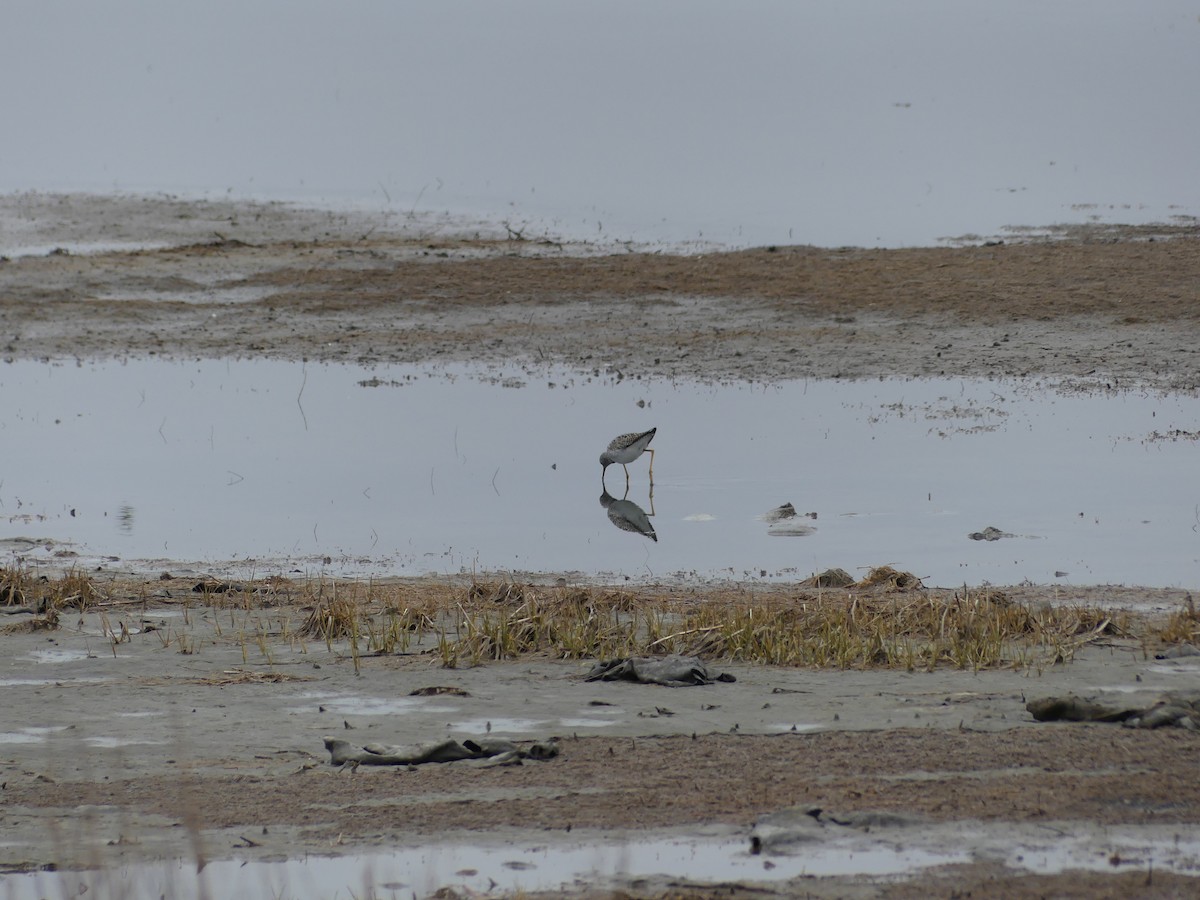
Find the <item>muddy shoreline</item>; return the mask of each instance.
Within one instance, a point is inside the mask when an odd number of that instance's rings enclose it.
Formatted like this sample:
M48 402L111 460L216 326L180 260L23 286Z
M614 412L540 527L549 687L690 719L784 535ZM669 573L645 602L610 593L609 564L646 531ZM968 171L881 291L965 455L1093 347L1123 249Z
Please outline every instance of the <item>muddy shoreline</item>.
M1083 884L1096 896L1120 896L1145 870L1129 847L1152 846L1195 828L1200 740L1187 728L1129 729L1117 723L1036 723L1025 708L1030 699L1075 694L1116 702L1143 702L1196 683L1194 659L1156 660L1161 612L1126 620L1121 610L1139 592L1090 589L1066 602L1110 610L1120 634L1090 633L1063 659L1046 646L1014 663L973 672L944 664L929 672L865 667L818 669L710 661L737 681L690 688L585 681L590 662L537 655L445 668L435 641L384 654L355 652L349 642L305 636L312 600L246 595L195 597L190 578L102 581L104 598L85 611L63 610L57 630L6 629L0 681L7 699L0 713L0 783L4 798L0 872L126 867L157 860L237 860L253 864L303 856L362 856L424 846L509 847L514 860L532 845L554 848L717 836L744 855L753 822L787 807L892 814L914 821L908 831L836 835L829 842L868 855L885 847L923 846L968 854L969 864L918 870L900 881L862 876L763 882L755 894L890 897L977 881L981 890L1026 897ZM409 744L486 736L525 742L557 737L559 756L512 767L478 768L466 763L336 769L321 744L327 735L355 744ZM1013 854L1090 857L1064 848L1064 836L1114 855L1111 874L1041 874L1021 868ZM672 896L668 883L622 883L629 897ZM1187 885L1190 874L1154 872L1165 897ZM681 595L648 587L635 593L649 606ZM801 602L802 595L781 586L762 601ZM1179 609L1178 592L1157 592L1164 609ZM1035 603L1042 594L1030 586L1016 602ZM709 896L709 888L691 885L689 896ZM406 584L413 598L433 588ZM785 866L787 849L766 855Z
M1193 667L1154 661L1156 647L1125 635L1088 647L1072 662L973 672L943 667L929 673L732 666L737 683L690 689L584 685L577 663L533 657L451 670L422 655L371 658L357 675L346 645L297 642L280 622L305 616L304 608L169 602L155 576L124 575L146 600L64 616L59 631L2 634L0 872L182 858L265 860L439 842L605 840L717 828L742 836L759 814L795 805L918 813L934 827L1012 827L1015 848L1061 834L1159 826L1195 829L1200 816L1195 777L1200 740L1186 728L1138 732L1114 725L1034 723L1026 699L1055 691L1123 696L1198 685ZM769 382L801 378L1012 377L1081 390L1121 388L1192 392L1200 386L1200 231L1193 224L1135 229L1082 229L1042 239L981 246L879 250L785 247L675 255L656 248L570 246L462 229L462 223L299 210L277 204L199 203L171 198L0 197L0 357L12 359L270 358L382 363L553 364L632 377ZM1172 896L1195 885L1191 877L1119 861L1098 872L1037 873L979 853L969 864L925 870L899 881L859 875L730 888L723 896L930 896L965 890L1003 896ZM464 773L452 767L336 773L324 757L322 734L391 742L477 732L483 721L521 741L560 735L564 754L554 761ZM1006 591L1019 604L1061 602L1176 611L1188 592L1095 586L1062 597L1054 586L1022 585ZM651 880L623 883L624 896L712 896L716 887ZM455 684L471 696L448 703L388 706L418 687ZM124 626L132 637L112 646L105 636Z
M176 358L263 357L371 364L449 362L554 364L648 378L769 382L789 379L954 376L1047 379L1085 387L1109 386L1191 391L1200 387L1200 257L1195 224L1157 227L1074 229L1057 238L977 246L884 250L786 247L677 255L658 249L569 245L453 233L451 225L299 210L277 204L189 203L168 198L101 198L19 195L0 199L8 257L0 266L0 351L6 359L65 359L160 355Z

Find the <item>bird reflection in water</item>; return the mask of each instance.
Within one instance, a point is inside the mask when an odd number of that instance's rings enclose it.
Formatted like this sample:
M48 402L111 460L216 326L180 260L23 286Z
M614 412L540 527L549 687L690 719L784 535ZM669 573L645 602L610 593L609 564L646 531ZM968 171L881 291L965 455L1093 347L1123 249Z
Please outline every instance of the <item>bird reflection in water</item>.
M628 488L623 498L617 499L612 496L605 489L600 498L600 504L606 509L609 520L620 529L641 534L657 542L657 535L649 517L654 515L653 492L650 493L650 510L649 514L639 505L628 499Z

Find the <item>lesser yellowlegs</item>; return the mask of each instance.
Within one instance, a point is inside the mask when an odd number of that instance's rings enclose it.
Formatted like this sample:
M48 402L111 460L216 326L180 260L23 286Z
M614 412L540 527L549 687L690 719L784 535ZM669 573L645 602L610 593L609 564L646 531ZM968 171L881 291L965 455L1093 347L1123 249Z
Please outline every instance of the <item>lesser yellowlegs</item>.
M635 460L648 450L650 454L650 463L649 474L652 482L654 450L647 447L657 432L655 427L647 431L639 433L628 433L620 435L612 440L605 452L601 454L600 461L602 468L602 483L607 467L612 464L621 464L624 468L628 485L629 475L627 464Z

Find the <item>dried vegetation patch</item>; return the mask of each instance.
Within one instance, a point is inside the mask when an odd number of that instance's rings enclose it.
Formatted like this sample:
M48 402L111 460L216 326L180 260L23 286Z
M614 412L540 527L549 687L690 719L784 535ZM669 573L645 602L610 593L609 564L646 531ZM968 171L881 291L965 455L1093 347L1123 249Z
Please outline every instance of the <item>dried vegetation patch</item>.
M1189 602L1168 617L1154 620L1125 611L1080 604L1023 603L991 588L929 589L910 574L882 566L857 581L835 569L792 586L624 587L540 585L509 580L348 581L272 578L242 583L208 581L192 586L166 576L161 582L99 581L73 571L55 580L19 569L0 569L0 598L31 616L7 629L57 628L59 612L70 607L99 613L115 646L130 637L123 620L109 628L107 616L114 606L184 604L184 622L159 631L162 644L186 654L198 651L190 616L206 611L220 638L240 641L247 664L255 648L268 663L273 663L273 646L319 641L337 656L359 661L370 656L423 656L449 668L527 656L571 660L678 654L731 662L788 666L930 670L944 666L973 670L1000 667L1040 667L1070 660L1083 645L1119 639L1139 641L1146 650L1200 638L1200 619Z
M7 633L26 631L55 630L59 625L59 613L68 609L85 611L104 599L104 595L86 574L73 569L57 578L37 574L22 566L0 567L0 606L8 613L28 612L30 618L7 625L0 632Z

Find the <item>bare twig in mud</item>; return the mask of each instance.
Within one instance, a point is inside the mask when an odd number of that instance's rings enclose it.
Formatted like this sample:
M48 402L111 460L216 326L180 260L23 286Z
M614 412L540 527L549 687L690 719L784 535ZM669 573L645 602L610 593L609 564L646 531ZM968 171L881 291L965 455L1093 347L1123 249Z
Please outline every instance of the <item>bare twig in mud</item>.
M415 216L415 211L428 187L428 183L425 183L416 196L412 205L408 213L408 217L411 221ZM384 189L384 193L390 204L390 197ZM381 191L383 188L381 184Z

